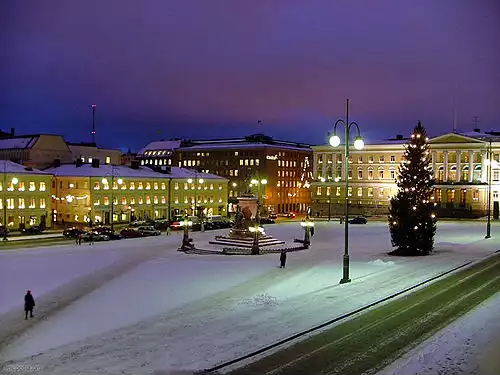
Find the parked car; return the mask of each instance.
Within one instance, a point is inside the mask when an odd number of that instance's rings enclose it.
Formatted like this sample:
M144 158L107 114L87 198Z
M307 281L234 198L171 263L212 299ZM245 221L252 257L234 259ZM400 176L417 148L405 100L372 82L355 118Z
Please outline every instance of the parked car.
M96 242L105 241L109 241L110 239L110 237L109 236L102 233L96 232L97 231L93 231L91 232L87 232L82 235L82 240L86 242L88 242L92 240Z
M145 220L137 220L132 222L131 221L130 226L137 227L146 225L149 223Z
M141 226L137 228L137 230L146 236L156 236L161 235L161 231L157 229L156 229L152 226Z
M40 226L30 226L32 227L25 228L22 230L21 231L22 234L40 234L44 231L43 230Z
M365 217L361 216L358 216L348 220L349 224L367 224L367 219Z
M120 235L124 238L133 238L144 237L145 235L141 232L134 228L125 228L120 231Z
M268 218L260 218L259 220L260 224L275 224L275 220Z
M295 212L290 212L287 214L287 218L295 218L296 216Z
M220 215L214 215L207 218L205 224L205 229L220 229L229 228L233 225L232 221L228 218Z
M278 215L275 213L270 213L269 215L269 219L273 219L274 220L278 218Z
M154 228L159 230L162 231L169 229L170 223L167 219L158 219L160 220L156 220L153 224Z
M191 225L190 229L195 231L201 229L201 225L200 220L197 216L188 216L188 220L192 222L192 227ZM179 230L183 229L184 216L183 218L178 218L179 220L173 222L170 226L172 230Z
M72 227L71 228L67 228L67 229L63 231L63 235L68 238L75 238L79 236L80 235L82 235L87 232L86 231L80 228Z
M111 227L106 227L102 226L104 227L99 227L94 229L94 232L108 236L111 240L121 239L122 238L120 234L112 230Z

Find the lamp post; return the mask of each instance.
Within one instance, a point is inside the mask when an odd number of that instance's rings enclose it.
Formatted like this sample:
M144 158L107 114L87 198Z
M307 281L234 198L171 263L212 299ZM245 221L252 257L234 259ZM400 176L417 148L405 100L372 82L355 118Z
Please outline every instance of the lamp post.
M349 228L348 224L349 206L349 158L350 136L350 129L354 126L357 130L357 135L354 142L354 147L358 150L364 149L364 142L360 134L360 130L358 124L355 122L349 122L349 98L346 101L346 116L345 120L341 119L337 120L335 124L333 133L329 139L329 142L332 147L336 147L340 145L340 139L336 133L337 126L340 124L344 126L345 130L345 211L344 224L345 226L344 231L345 241L344 245L343 268L343 276L340 282L341 284L350 282L349 273Z
M301 226L304 227L305 232L304 236L304 240L303 242L305 247L308 248L310 245L310 232L312 227L314 227L314 222L311 221L309 217L309 215L307 215L305 219L302 221L301 222Z
M259 244L258 240L259 234L264 232L264 229L256 222L254 226L249 226L249 231L254 234L251 252L252 255L258 255L260 252Z
M488 211L487 217L487 221L486 234L485 239L487 239L491 238L491 196L492 174L492 162L493 164L492 155L492 141L493 140L489 139L488 160L488 193L487 206L488 204L487 213Z
M193 222L189 220L188 216L186 213L184 220L180 222L180 225L183 226L183 231L184 229L182 244L180 249L183 250L189 250L193 248L193 246L190 240L189 235L189 227L193 225Z
M261 196L260 191L261 187L267 185L267 179L263 179L259 180L255 179L252 179L250 184L250 188L251 187L255 185L257 186L257 209L255 218L258 225L260 221L260 206L261 208L260 199Z
M112 166L111 175L110 173L111 181L111 207L110 224L111 230L114 231L114 181L115 175L114 170L115 166ZM123 180L119 177L117 180L117 187L123 184ZM107 179L104 177L101 182L109 187ZM109 176L109 173L105 174Z
M6 166L7 161L5 159L4 162L4 166L3 187L3 225L4 231L3 236L3 240L6 241L8 240L8 235L7 214L7 203L6 192L8 188L7 185L7 164ZM12 185L16 185L20 181L16 178L18 177L13 177L11 181Z

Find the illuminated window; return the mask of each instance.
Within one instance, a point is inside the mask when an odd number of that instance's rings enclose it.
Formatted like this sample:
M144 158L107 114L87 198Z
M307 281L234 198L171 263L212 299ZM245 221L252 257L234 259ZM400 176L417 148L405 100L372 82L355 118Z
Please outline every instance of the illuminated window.
M18 191L25 191L25 182L21 181L19 182Z
M151 189L151 185L148 181L146 184L146 190L150 190Z
M135 197L130 197L130 203L131 205L135 204Z
M260 160L258 159L256 159L255 162L258 167L260 163Z
M143 184L144 183L140 182L138 184L138 190L142 190L143 188Z
M352 196L352 187L349 187L348 190L348 196Z
M381 169L378 171L379 179L384 179L384 171L385 170Z
M213 190L213 184L210 184L210 190Z
M153 199L154 204L158 204L159 203L158 196L154 196Z
M184 183L184 190L188 190L188 183Z
M164 204L166 203L166 197L165 196L161 196L161 203Z
M109 190L109 185L107 179L104 179L105 182L103 182L103 190Z
M321 196L322 194L322 187L320 186L317 187L316 195Z
M371 187L369 187L367 191L367 195L370 197L374 196L373 195L373 188Z
M110 164L111 160L112 159L108 156L106 156L105 159L105 164Z
M248 159L245 159L244 165L247 166L249 165L249 163Z
M7 204L7 208L10 209L14 209L14 198L7 198L6 200Z
M36 208L36 200L35 198L31 198L30 201L29 209L30 208Z
M46 206L46 202L45 198L40 198L40 208L45 208Z
M326 187L326 195L329 196L330 196L331 188L330 187Z
M384 188L379 188L379 197L383 197L384 195Z
M362 169L358 169L358 179L363 179L363 171Z
M105 205L109 205L109 197L105 196L103 199L104 206Z
M25 207L25 199L23 198L19 198L18 201L18 208L20 209L24 209Z
M238 156L238 151L235 151L234 154L236 156Z
M357 190L357 195L358 197L362 197L363 195L363 189L362 187L358 187Z
M151 201L150 196L146 196L146 204L151 204Z
M396 171L393 169L391 169L390 172L391 179L393 179L393 181L396 177Z
M250 166L253 166L254 164L254 159L250 159Z
M135 182L129 182L129 190L135 190Z
M95 181L94 184L94 190L98 190L100 189L100 185L98 181Z
M161 184L161 189L164 190L166 189L166 185L163 181Z
M127 198L126 197L122 197L121 199L121 203L122 205L126 205L127 203Z

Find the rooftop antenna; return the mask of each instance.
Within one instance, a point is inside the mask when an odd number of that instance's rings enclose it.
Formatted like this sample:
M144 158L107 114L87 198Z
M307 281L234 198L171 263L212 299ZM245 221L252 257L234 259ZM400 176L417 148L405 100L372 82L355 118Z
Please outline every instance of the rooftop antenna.
M96 135L95 126L95 116L96 104L92 104L91 106L92 110L92 130L91 134L92 138L92 143L95 144L95 133Z
M255 133L258 134L259 132L260 126L262 123L262 121L260 120L258 120L255 128Z
M474 131L480 132L479 131L478 123L480 122L480 121L478 116L474 116L473 119L474 127Z

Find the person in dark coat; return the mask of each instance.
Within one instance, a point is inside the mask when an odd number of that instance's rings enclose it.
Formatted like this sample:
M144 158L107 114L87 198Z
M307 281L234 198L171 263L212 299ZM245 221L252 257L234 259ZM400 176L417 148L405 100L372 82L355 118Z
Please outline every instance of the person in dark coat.
M313 235L314 237L314 230L315 230L313 225L310 229L311 238Z
M285 251L281 251L280 258L280 268L285 268L285 267L287 256Z
M27 292L24 298L25 303L24 307L25 311L25 320L29 319L28 318L28 312L30 315L30 317L33 317L33 309L35 305L35 301L33 296L32 295L30 290L27 290Z

